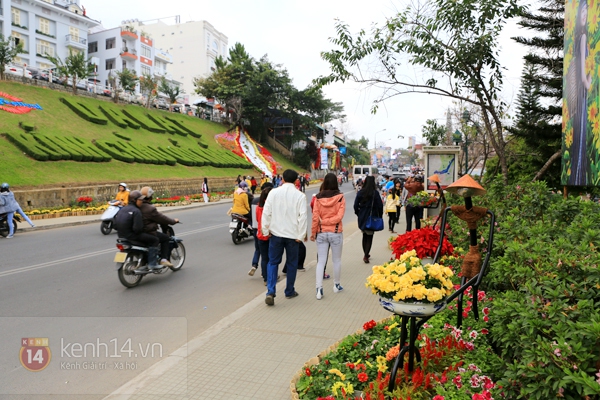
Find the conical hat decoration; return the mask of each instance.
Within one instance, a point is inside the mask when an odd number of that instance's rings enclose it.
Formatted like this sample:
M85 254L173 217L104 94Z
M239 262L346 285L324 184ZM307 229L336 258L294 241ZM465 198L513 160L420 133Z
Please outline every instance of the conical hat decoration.
M466 174L458 180L454 182L450 185L446 187L446 191L456 194L463 197L469 197L478 196L486 194L486 190L468 174Z
M435 183L439 183L441 182L439 176L436 174L433 175L427 178L430 181Z

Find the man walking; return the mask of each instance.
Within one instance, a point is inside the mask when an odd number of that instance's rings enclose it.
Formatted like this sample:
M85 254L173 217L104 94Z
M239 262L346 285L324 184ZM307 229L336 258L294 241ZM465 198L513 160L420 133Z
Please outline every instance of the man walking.
M265 303L270 306L274 305L274 298L276 294L276 288L278 269L285 249L286 257L285 266L287 273L285 296L289 299L299 296L294 287L297 272L299 243L307 240L307 205L305 195L296 189L294 183L298 178L298 173L289 169L283 172L283 185L270 191L264 206L261 221L262 235L270 236L269 245L269 262L267 268L267 291Z

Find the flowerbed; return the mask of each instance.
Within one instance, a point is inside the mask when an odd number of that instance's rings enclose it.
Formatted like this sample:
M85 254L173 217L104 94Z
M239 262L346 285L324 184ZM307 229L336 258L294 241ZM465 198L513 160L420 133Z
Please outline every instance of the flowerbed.
M108 205L98 205L100 206L80 207L69 207L53 209L35 209L25 212L31 219L44 219L62 217L73 216L94 215L103 213L107 209Z
M406 366L398 371L395 390L390 394L387 389L393 364L400 350L400 317L394 316L379 322L369 321L362 326L364 330L348 336L307 364L295 377L295 385L292 389L292 398L332 400L349 399L395 399L430 400L471 399L471 400L500 398L501 390L491 375L501 360L493 352L488 342L489 300L483 292L479 292L479 303L485 317L478 321L474 319L471 310L472 291L465 292L468 299L462 330L447 323L456 312L454 307L440 313L428 321L418 338L422 361L411 374Z

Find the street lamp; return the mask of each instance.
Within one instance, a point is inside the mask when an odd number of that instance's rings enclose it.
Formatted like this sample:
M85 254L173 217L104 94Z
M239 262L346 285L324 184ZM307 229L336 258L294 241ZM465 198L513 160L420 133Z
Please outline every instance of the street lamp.
M468 148L471 143L469 139L468 135L464 134L464 143L463 140L463 134L457 129L453 135L453 140L457 146L461 144L461 142L464 146L465 160L465 174L469 173L468 172ZM462 120L464 124L471 122L470 113L469 111L465 109L462 115ZM473 121L474 126L476 130L475 135L476 137L479 130L479 126L477 122Z
M376 142L377 133L379 133L388 130L385 128L379 131L375 132L374 136L375 136L374 147L375 151L377 148L377 140Z

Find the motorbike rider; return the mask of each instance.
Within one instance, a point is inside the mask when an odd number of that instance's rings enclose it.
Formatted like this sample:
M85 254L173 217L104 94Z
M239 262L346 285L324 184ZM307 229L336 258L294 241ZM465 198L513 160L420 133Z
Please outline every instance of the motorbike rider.
M116 214L114 223L118 232L118 236L128 240L142 243L146 247L148 247L148 265L141 268L140 270L155 270L163 268L157 262L159 240L158 237L144 232L144 223L142 213L140 209L143 202L144 197L140 191L136 190L129 192L128 205L122 208L120 212Z
M128 190L127 185L126 183L120 183L118 188L118 192L115 198L119 203L114 205L122 206L126 206L128 204L129 194Z
M168 260L170 253L169 242L170 238L167 234L158 231L158 226L169 225L173 225L179 222L179 220L170 218L157 210L155 206L151 204L154 191L151 187L145 186L140 191L143 196L143 200L140 209L142 213L144 225L144 232L158 237L160 244L160 254L161 258L160 265L172 267L174 265Z
M12 238L14 233L13 217L15 213L19 214L32 226L30 227L35 227L35 225L30 219L23 211L14 196L14 192L10 191L10 185L5 182L0 185L0 213L7 213L6 220L8 225L9 231L7 238Z
M250 205L252 202L253 198L248 192L248 185L243 181L239 183L238 187L235 191L233 197L233 206L231 212L242 215L248 219L248 224L247 228L252 232L252 217Z

